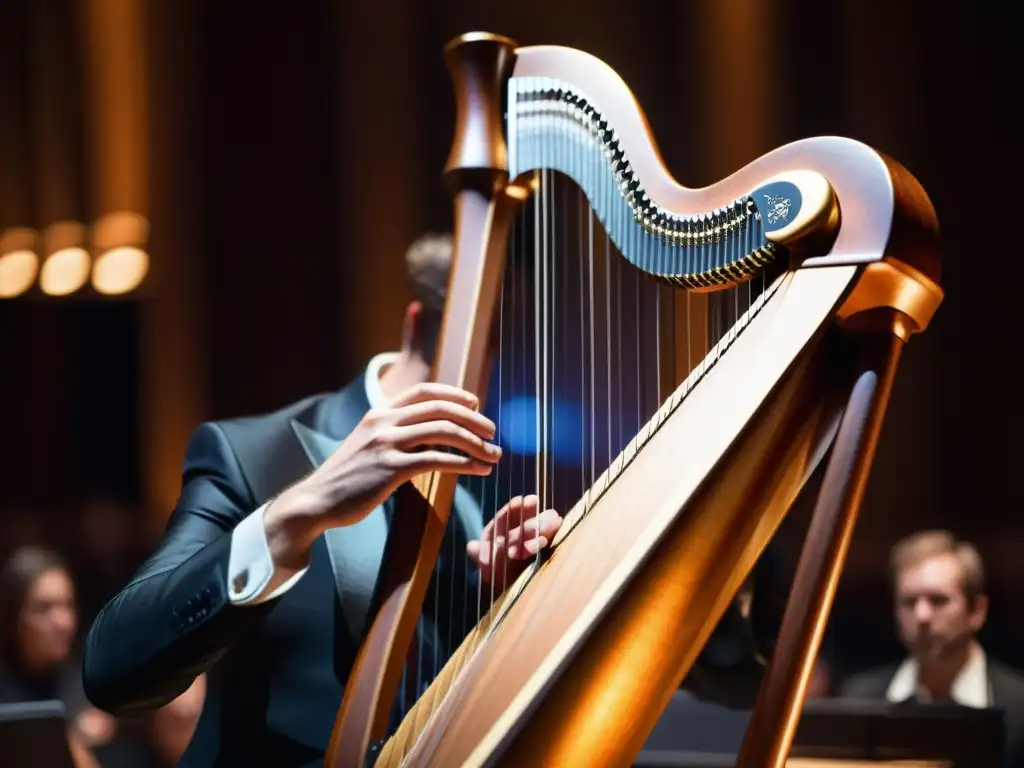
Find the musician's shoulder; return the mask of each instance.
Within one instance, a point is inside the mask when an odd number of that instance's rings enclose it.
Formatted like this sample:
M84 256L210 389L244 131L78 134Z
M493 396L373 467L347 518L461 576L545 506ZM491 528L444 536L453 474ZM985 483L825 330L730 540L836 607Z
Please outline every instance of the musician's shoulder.
M304 398L272 411L254 413L209 420L198 425L191 435L186 453L186 464L189 457L227 453L250 453L252 447L261 446L270 449L286 435L292 434L292 423L296 421L309 424L315 424L321 411L329 401L330 393L323 393Z

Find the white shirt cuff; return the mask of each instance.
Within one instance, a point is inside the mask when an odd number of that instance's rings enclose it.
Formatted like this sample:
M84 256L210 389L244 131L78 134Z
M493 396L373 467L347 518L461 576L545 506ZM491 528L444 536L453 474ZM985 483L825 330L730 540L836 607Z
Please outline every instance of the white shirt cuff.
M269 504L265 504L239 523L232 533L228 569L228 593L230 601L237 605L254 605L279 597L289 590L308 571L308 566L297 571L275 565L270 552L262 517Z

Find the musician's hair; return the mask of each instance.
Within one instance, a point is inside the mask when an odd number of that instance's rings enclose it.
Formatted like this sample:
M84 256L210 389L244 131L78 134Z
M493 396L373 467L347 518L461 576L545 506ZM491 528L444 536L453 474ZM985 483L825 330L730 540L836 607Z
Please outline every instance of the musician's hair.
M405 258L414 298L423 304L424 308L431 312L442 313L447 290L453 251L453 239L450 234L426 233L414 241L407 250Z
M961 564L962 588L965 595L971 601L985 593L985 579L983 561L977 549L968 542L959 540L952 532L942 530L928 530L915 533L900 540L893 548L890 555L890 570L894 583L900 572L908 568L916 566L927 560L940 556L953 555Z
M424 308L420 316L419 339L423 353L429 360L433 358L442 319L450 272L453 252L453 238L451 234L429 232L416 239L406 251L405 260L413 296Z
M440 331L454 251L453 234L428 232L416 239L408 248L405 255L406 267L411 286L413 298L423 306L419 330L424 355L432 360ZM514 270L517 277L512 281L518 283L520 294L525 293L525 285L529 284L533 268L533 253L527 248L517 256L516 262L509 261L505 271Z

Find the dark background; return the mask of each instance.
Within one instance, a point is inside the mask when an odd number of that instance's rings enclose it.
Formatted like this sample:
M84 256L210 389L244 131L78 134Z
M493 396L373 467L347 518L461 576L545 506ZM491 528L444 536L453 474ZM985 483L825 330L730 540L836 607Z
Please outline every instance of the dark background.
M451 36L478 28L501 33L523 43L577 46L607 61L632 87L672 172L687 187L712 183L782 143L811 135L842 134L870 144L908 166L932 196L943 230L946 298L931 328L906 349L832 630L852 648L841 661L853 666L895 656L886 588L886 552L896 538L920 527L947 527L978 545L988 567L994 604L986 639L996 655L1024 667L1020 555L1024 543L1019 406L1015 225L1020 149L1019 122L1012 116L1022 88L1007 15L992 3L807 0L641 3L436 0L397 2L206 3L157 0L147 5L151 274L140 296L127 300L21 298L0 303L0 392L3 450L0 508L27 509L58 526L87 498L109 494L131 502L157 531L174 501L185 439L200 420L268 410L348 381L374 352L397 346L405 291L402 250L422 230L450 228L450 203L438 179L452 137L453 101L440 49Z

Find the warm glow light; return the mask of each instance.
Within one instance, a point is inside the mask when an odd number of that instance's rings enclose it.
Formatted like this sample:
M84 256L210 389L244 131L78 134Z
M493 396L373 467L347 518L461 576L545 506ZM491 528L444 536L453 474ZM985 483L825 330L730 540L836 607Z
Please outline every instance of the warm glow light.
M38 258L34 251L28 250L18 250L0 255L0 298L10 298L18 296L27 291L35 279L38 272Z
M67 247L53 253L44 261L40 275L40 288L49 295L60 296L71 294L83 286L89 277L90 263L90 257L85 249L78 247Z
M128 246L109 249L95 260L92 275L92 285L98 292L109 295L122 294L133 290L139 286L148 272L149 262L148 254L140 248Z

